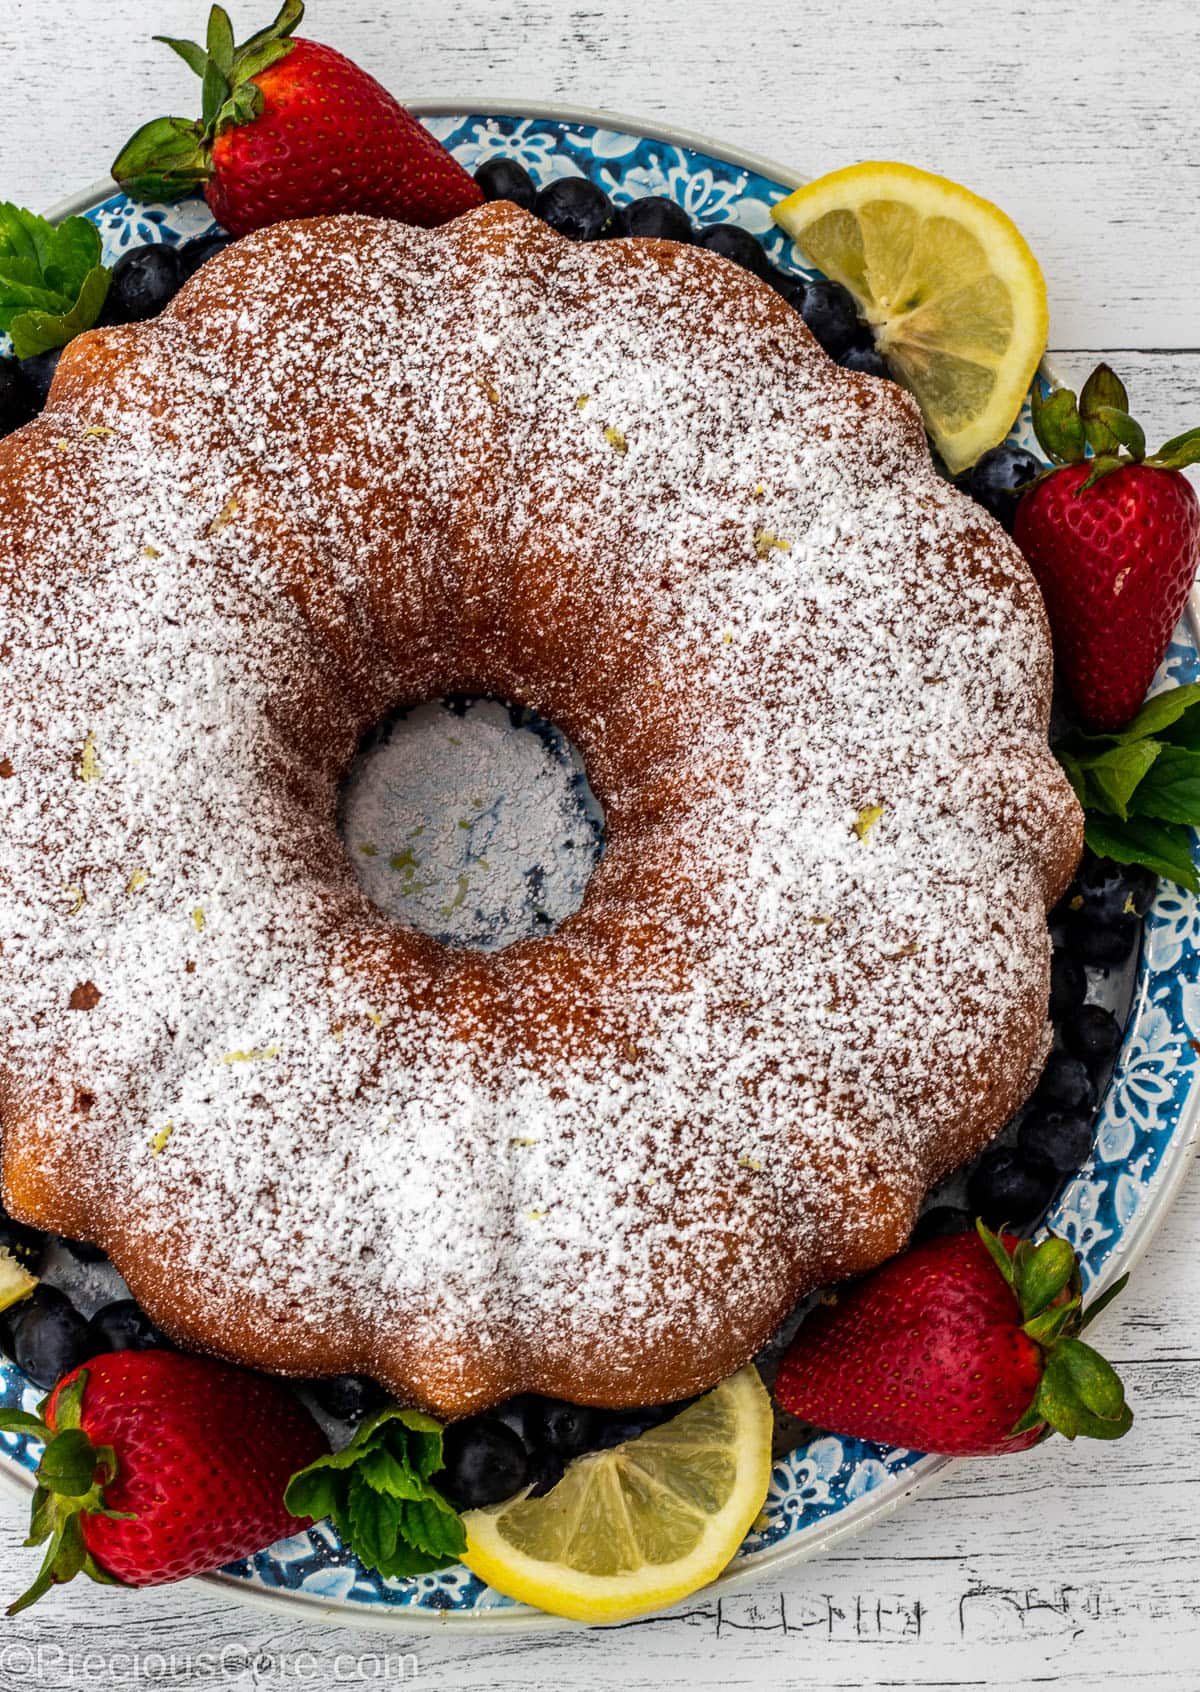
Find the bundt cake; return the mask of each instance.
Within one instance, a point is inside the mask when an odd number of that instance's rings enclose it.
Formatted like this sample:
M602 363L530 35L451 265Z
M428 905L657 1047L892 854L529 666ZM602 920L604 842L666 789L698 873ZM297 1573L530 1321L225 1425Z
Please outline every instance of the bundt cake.
M774 291L712 253L650 240L571 245L508 204L490 204L435 232L353 217L284 224L252 236L207 265L154 323L82 336L65 352L45 415L0 445L0 946L0 1081L5 1199L17 1218L102 1244L152 1317L179 1340L271 1371L372 1374L402 1397L454 1416L525 1389L611 1406L677 1399L729 1373L755 1351L806 1288L872 1265L901 1247L927 1186L980 1149L1027 1093L1047 1050L1048 909L1074 870L1082 823L1046 742L1052 664L1044 611L1030 573L1002 530L935 473L914 403L891 384L836 369ZM531 705L573 737L607 814L608 845L579 910L554 933L487 954L443 946L387 920L362 894L335 827L338 787L363 734L391 708L459 690Z

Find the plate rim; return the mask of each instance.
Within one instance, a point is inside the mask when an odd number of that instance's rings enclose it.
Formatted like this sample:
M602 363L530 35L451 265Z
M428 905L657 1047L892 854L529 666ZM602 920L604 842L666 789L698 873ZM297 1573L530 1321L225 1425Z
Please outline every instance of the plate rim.
M575 1622L523 1605L492 1610L438 1611L415 1605L359 1604L309 1597L297 1591L254 1584L219 1570L191 1578L250 1606L349 1628L427 1635L453 1627L469 1635L601 1631L592 1624ZM794 189L813 178L772 158L729 145L700 132L611 110L515 98L406 100L397 96L414 117L503 117L592 126L697 152ZM686 1604L717 1603L725 1593L768 1582L774 1573L821 1555L891 1515L960 1460L930 1454L903 1471L903 1485L872 1502L870 1494L790 1544L768 1548L756 1562L741 1568L727 1568L711 1584L648 1619L677 1615ZM1115 1248L1092 1287L1098 1293L1139 1262L1170 1211L1200 1149L1200 1085L1194 1085L1183 1102L1166 1172L1128 1243ZM110 176L54 202L43 214L53 223L88 212L121 190ZM33 1489L32 1475L12 1462L0 1460L0 1492L26 1498ZM1200 651L1200 588L1190 593L1185 616ZM1053 384L1062 380L1051 356L1044 354L1037 372Z

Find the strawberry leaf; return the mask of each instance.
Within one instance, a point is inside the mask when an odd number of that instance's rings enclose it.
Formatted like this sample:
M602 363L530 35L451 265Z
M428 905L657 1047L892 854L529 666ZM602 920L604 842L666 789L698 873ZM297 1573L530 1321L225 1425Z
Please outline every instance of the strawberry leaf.
M1054 388L1048 395L1042 396L1039 385L1035 383L1031 395L1031 415L1036 436L1048 457L1056 463L1081 463L1086 455L1087 443L1083 423L1078 410L1074 393L1066 388Z
M1084 1313L1080 1325L1080 1332L1085 1329L1124 1291L1129 1279L1128 1273L1121 1276L1093 1301Z
M207 33L207 52L225 78L229 79L232 74L235 50L235 38L229 15L221 5L215 3L211 8Z
M179 56L197 76L203 77L207 61L207 55L204 48L192 41L160 35L156 35L151 39L167 46Z
M1107 363L1102 362L1092 372L1085 382L1079 397L1079 412L1085 420L1096 415L1098 408L1106 406L1128 412L1129 400L1127 390L1121 380Z
M1146 449L1145 434L1139 424L1123 409L1105 405L1098 407L1095 413L1095 422L1102 426L1113 444L1100 447L1088 436L1094 449L1099 453L1113 453L1120 447L1124 447L1135 461L1144 460Z
M1030 1318L1038 1316L1069 1286L1077 1268L1076 1254L1066 1239L1051 1234L1047 1239L1036 1246L1024 1261L1016 1265L1016 1286L1023 1314Z
M1156 467L1177 470L1182 470L1200 462L1200 427L1186 432L1166 443L1147 462Z
M1132 817L1124 821L1093 814L1085 816L1085 842L1096 854L1119 862L1140 864L1196 893L1200 893L1200 883L1193 860L1192 832L1183 825L1159 822L1149 818Z
M1007 1285L1016 1293L1016 1276L1013 1261L1000 1235L991 1231L981 1219L977 1219L975 1226L977 1234Z
M269 42L286 39L292 35L303 19L305 7L302 0L285 0L273 22L247 39L238 50L238 59Z
M212 176L212 167L202 125L177 117L154 119L140 128L126 144L112 165L112 176L130 197L144 201L170 203L192 193Z

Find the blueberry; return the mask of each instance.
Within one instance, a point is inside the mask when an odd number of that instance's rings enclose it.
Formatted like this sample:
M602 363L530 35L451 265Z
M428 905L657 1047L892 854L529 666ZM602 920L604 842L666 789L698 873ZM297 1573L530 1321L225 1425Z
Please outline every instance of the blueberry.
M309 1388L319 1407L328 1415L340 1421L358 1422L368 1413L380 1407L387 1399L387 1394L376 1382L362 1375L344 1374L310 1382Z
M883 356L873 344L864 344L856 343L838 358L838 363L847 370L880 378L890 379L890 371Z
M567 1465L567 1459L563 1457L547 1451L536 1452L531 1460L530 1477L530 1497L540 1497L551 1490L561 1480Z
M502 157L495 157L487 160L476 170L474 179L488 201L507 200L528 211L533 211L537 190L527 171L517 161Z
M854 299L847 289L835 282L822 279L806 283L799 305L800 312L809 330L829 356L838 359L858 340L861 328Z
M31 1298L12 1326L13 1352L15 1363L34 1385L47 1389L52 1388L61 1377L92 1356L89 1324L64 1298L61 1303L38 1302Z
M780 270L773 266L769 266L766 278L772 288L795 310L799 311L804 291L808 284L806 279Z
M1003 1224L1025 1225L1037 1219L1048 1206L1058 1182L1058 1176L1049 1165L1025 1159L1014 1147L996 1146L984 1152L969 1176L967 1190L969 1207L989 1226L994 1228Z
M1096 1102L1096 1091L1086 1066L1081 1059L1068 1053L1055 1051L1050 1054L1033 1095L1033 1106L1048 1110L1088 1113L1094 1109Z
M542 1408L550 1401L531 1393L525 1393L505 1401L487 1412L488 1420L502 1423L517 1435L526 1451L532 1455L538 1449L541 1439Z
M128 1298L110 1302L94 1313L90 1321L90 1335L91 1355L99 1355L110 1352L137 1351L161 1348L167 1344L166 1338L133 1299Z
M1049 1018L1056 1023L1060 1022L1083 1003L1086 996L1087 982L1086 972L1082 963L1070 953L1057 947L1052 955L1049 1007Z
M9 358L0 358L0 438L11 433L32 419L38 409L25 372L16 360Z
M765 280L769 279L772 268L760 243L750 232L730 223L720 223L703 228L696 237L696 243L707 250L714 252Z
M1025 486L1043 470L1044 466L1033 453L1013 443L1005 442L983 453L968 474L967 481L970 495L1011 531L1018 503Z
M107 325L119 325L143 321L157 316L177 293L183 279L180 254L174 247L158 243L136 247L126 252L114 266L109 291L101 321Z
M1084 1004L1062 1023L1062 1038L1067 1049L1081 1059L1091 1068L1103 1068L1119 1049L1123 1035L1122 1027L1112 1013L1098 1005Z
M570 1459L588 1449L598 1429L600 1419L594 1410L565 1401L551 1399L543 1402L540 1415L539 1445L554 1456Z
M677 203L665 196L649 196L634 201L618 210L615 231L624 236L663 239L683 244L691 243L693 236L692 226L686 214Z
M91 1242L66 1238L62 1236L53 1236L53 1243L62 1248L80 1265L91 1265L107 1261L106 1254L99 1246Z
M608 195L596 184L583 177L565 177L550 183L539 191L532 210L559 233L572 240L589 242L606 238L614 232L614 211Z
M528 1483L531 1467L529 1457L518 1435L502 1423L480 1416L449 1425L444 1436L444 1470L437 1483L461 1509L473 1509L500 1502L522 1489Z
M1158 884L1153 872L1140 865L1124 865L1086 852L1072 890L1073 898L1068 902L1071 909L1082 909L1095 920L1105 923L1127 916L1143 917L1149 908Z
M181 283L189 279L209 260L228 248L233 242L233 236L215 232L189 241L178 250Z
M1044 1163L1061 1175L1074 1174L1080 1169L1090 1152L1094 1135L1094 1125L1090 1115L1078 1112L1048 1111L1034 1110L1027 1115L1018 1129L1018 1149L1027 1161Z
M17 1221L0 1209L0 1247L7 1249L26 1269L31 1269L39 1262L45 1247L46 1237L38 1230Z
M625 1409L598 1413L598 1426L592 1439L593 1449L607 1449L635 1438L652 1427L660 1426L689 1406L696 1399L686 1399L680 1401L637 1409Z
M974 1226L974 1218L971 1212L954 1206L941 1205L930 1208L919 1217L912 1233L912 1243L915 1244L972 1230Z
M20 361L20 368L23 373L37 409L41 410L46 404L63 349L58 347Z
M1123 963L1137 946L1140 930L1140 921L1135 915L1123 915L1107 921L1098 921L1086 909L1070 912L1067 917L1065 932L1066 940L1084 964L1107 967Z

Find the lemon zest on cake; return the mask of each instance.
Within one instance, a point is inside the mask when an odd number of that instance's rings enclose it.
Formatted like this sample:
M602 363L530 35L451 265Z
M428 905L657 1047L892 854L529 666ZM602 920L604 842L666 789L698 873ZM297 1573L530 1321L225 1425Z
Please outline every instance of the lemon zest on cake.
M191 918L195 929L197 933L203 933L206 921L204 912L202 907L196 906L191 913Z
M126 894L134 894L147 884L149 877L149 872L142 868L135 868L129 878L126 888Z
M860 841L866 841L871 831L884 815L884 806L877 804L870 804L859 809L852 827L854 833Z
M79 779L86 783L98 781L102 773L96 749L96 744L94 731L89 731L85 738L80 754L78 772Z
M79 884L71 884L64 887L64 892L72 901L69 907L68 914L73 916L79 912L87 902L83 887Z
M604 430L604 438L614 451L621 455L627 454L628 444L625 436L620 429L612 425L607 425Z
M242 1063L273 1060L279 1056L280 1046L276 1043L264 1048L237 1049L224 1055L220 1061L224 1064Z
M164 1149L174 1131L174 1121L168 1121L151 1137L150 1146L153 1156L157 1157Z

